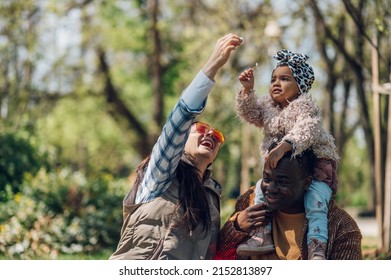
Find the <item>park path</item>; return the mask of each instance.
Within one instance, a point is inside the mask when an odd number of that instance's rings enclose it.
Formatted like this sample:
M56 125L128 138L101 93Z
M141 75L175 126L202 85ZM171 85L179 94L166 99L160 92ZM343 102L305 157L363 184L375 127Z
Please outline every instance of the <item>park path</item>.
M359 214L359 210L358 210L354 208L345 208L345 209L355 220L362 233L363 237L372 238L377 238L378 236L378 228L377 224L376 217L372 216L366 217L361 217Z

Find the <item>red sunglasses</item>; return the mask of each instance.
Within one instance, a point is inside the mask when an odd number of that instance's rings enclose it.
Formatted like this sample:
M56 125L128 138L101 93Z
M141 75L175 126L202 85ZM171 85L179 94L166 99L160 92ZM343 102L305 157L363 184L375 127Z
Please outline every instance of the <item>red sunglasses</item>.
M225 138L222 132L219 130L211 127L209 124L201 122L195 122L195 127L196 131L202 135L206 135L209 131L212 131L213 133L213 137L219 144L223 144L225 140Z

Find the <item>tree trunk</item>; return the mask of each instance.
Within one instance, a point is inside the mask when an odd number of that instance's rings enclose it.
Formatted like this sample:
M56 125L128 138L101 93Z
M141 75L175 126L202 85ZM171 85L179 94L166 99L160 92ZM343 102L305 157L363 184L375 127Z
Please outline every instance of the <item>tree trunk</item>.
M152 21L150 31L151 37L152 35L153 48L150 61L151 76L152 82L152 88L154 95L153 118L156 125L160 128L163 124L164 120L163 109L164 105L163 100L163 86L162 82L163 72L161 61L161 56L163 51L160 36L160 31L158 27L158 18L160 13L159 4L159 0L149 0L148 3L148 13Z
M150 140L150 136L138 120L131 111L127 108L125 104L121 99L117 90L114 86L111 79L109 66L106 60L106 55L103 49L97 50L99 61L99 69L105 79L105 88L104 93L106 97L107 102L109 106L108 111L119 124L123 124L125 119L126 123L125 126L130 129L135 130L138 136L138 140L136 144L136 148L140 153L140 155L144 157L149 154L151 149Z

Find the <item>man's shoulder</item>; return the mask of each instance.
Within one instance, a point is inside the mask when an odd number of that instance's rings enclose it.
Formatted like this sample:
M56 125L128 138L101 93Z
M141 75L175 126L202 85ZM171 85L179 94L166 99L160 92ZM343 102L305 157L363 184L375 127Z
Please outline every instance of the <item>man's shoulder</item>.
M331 200L329 205L328 248L327 258L336 260L340 259L353 260L357 260L362 259L362 255L361 246L362 235L360 230L356 222L350 214L346 211L336 204L335 200Z
M243 207L245 208L251 204L253 204L255 193L255 186L252 186L245 192L238 197L237 200L236 204L238 208L242 208Z
M332 199L330 202L329 207L330 220L332 218L336 218L340 219L342 218L353 219L351 215L345 210L338 205L336 201Z
M352 230L356 231L360 231L358 226L356 222L352 216L345 210L338 205L335 200L330 201L329 210L329 223L332 224L336 225L337 227L341 227Z

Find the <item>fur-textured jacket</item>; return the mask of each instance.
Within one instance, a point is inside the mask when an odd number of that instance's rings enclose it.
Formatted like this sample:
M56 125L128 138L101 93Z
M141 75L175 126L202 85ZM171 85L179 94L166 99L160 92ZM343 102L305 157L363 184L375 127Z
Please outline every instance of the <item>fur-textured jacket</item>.
M239 92L236 99L236 108L238 115L241 119L258 127L264 132L264 137L260 147L261 152L264 158L269 148L274 142L287 141L292 144L292 157L299 155L308 148L312 149L318 159L327 159L331 160L332 168L332 175L325 169L324 161L319 160L315 169L314 178L319 181L323 181L331 188L334 195L337 193L338 185L337 169L339 158L333 136L322 127L322 118L320 109L313 100L309 94L303 94L293 101L286 107L281 109L275 101L268 94L258 98L253 90L246 94ZM331 181L326 181L325 178L333 177Z
M321 111L309 94L303 94L293 101L285 108L281 109L275 101L274 102L268 94L258 98L253 90L248 94L237 93L236 108L238 114L241 119L254 125L262 129L264 133L264 138L260 148L263 155L266 155L268 149L273 142L278 142L286 140L293 144L292 156L298 155L310 147L318 158L326 158L338 162L339 158L333 136L322 128Z

